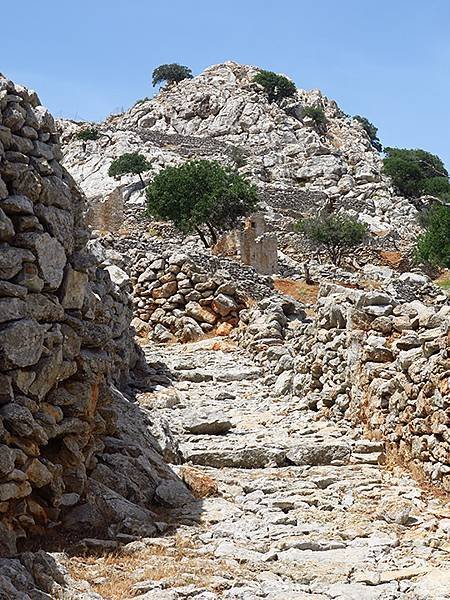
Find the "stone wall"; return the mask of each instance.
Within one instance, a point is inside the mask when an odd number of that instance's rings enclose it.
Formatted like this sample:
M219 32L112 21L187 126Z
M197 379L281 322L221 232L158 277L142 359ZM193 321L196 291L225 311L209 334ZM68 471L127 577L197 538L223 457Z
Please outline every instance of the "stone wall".
M129 326L132 310L129 296L111 281L108 273L97 267L96 260L86 249L87 233L82 222L83 200L72 179L60 165L61 154L53 118L41 104L36 94L0 76L0 552L13 552L17 537L38 532L58 521L61 510L76 505L84 494L89 473L96 467L98 453L104 449L102 438L115 432L115 414L110 408L111 393L110 384L120 385L128 379L129 366L135 359Z
M238 335L239 343L255 353L255 360L266 368L276 393L291 395L299 408L311 409L339 420L343 419L365 430L369 436L385 442L387 452L404 462L414 474L450 491L450 361L449 352L450 306L438 293L426 303L416 299L409 299L412 288L394 280L389 293L380 289L370 291L344 287L329 283L321 285L315 316L306 318L299 308L282 299L265 300L252 310L241 315L243 326ZM424 288L422 278L408 273L410 283L415 280Z
M239 313L245 306L245 300L225 273L217 272L211 275L201 269L185 254L177 252L160 255L146 254L145 258L133 266L131 280L134 287L134 317L133 324L139 334L151 334L154 340L161 342L182 341L190 341L212 332L227 334L238 323Z
M450 368L449 345L450 309L448 303L427 305L418 300L403 302L380 290L364 292L325 284L320 291L317 325L308 341L302 341L296 346L299 355L293 389L308 389L313 393L320 394L322 405L337 415L343 415L354 423L363 423L370 434L386 441L388 450L397 454L413 470L450 491L450 395L449 382Z

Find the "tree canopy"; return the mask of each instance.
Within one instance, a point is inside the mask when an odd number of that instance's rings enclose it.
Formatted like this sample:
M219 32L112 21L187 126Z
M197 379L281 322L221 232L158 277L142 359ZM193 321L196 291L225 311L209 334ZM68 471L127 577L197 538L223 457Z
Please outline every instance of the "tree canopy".
M296 87L294 83L286 77L267 70L261 70L255 75L253 80L264 88L268 98L269 102L274 102L279 101L284 98L293 96L296 92Z
M421 149L405 149L385 147L384 169L385 173L390 176L395 189L401 194L407 197L418 197L423 194L431 194L436 195L441 198L445 198L447 194L450 194L450 184L448 179L449 175L442 161L439 157Z
M112 162L108 170L108 174L110 177L119 178L124 175L129 174L137 174L139 177L143 185L145 185L141 174L151 168L151 165L143 155L137 152L132 153L125 153Z
M360 123L367 134L371 142L373 147L380 152L382 151L382 145L377 135L379 129L365 117L358 115L352 117Z
M178 83L185 79L193 79L192 71L186 66L180 65L176 63L172 63L170 64L164 64L159 66L153 71L152 78L152 85L154 86L165 81L169 84L174 83Z
M255 210L258 200L257 188L232 169L225 167L214 161L202 160L193 160L176 167L167 167L157 175L146 189L148 214L159 219L170 221L185 233L197 231L206 247L217 240L217 232L228 230L236 225L240 217L247 215ZM209 242L204 228L205 226L210 238Z
M327 213L308 218L302 219L296 223L296 231L302 233L315 244L326 251L333 264L339 266L344 255L352 248L361 244L367 235L368 230L366 225L351 217L343 214L331 214Z
M426 217L425 222L425 231L418 239L416 249L416 258L420 261L427 262L434 266L450 268L450 205L445 204L443 205L436 205L431 208Z

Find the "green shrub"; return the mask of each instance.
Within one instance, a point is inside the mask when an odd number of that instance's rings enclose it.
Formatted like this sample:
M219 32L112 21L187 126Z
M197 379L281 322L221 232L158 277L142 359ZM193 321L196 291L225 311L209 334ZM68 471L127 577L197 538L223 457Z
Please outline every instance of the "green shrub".
M416 247L416 256L417 260L429 263L434 266L450 268L450 205L436 205L427 213L426 224L426 230L418 239Z
M409 149L391 148L390 147L383 149L386 155L384 159L384 172L391 177L393 185L397 192L407 197L417 197L424 193L431 193L426 190L439 188L439 194L443 194L443 198L450 190L441 192L446 187L441 178L448 180L448 173L443 163L439 157L423 150L419 149ZM436 183L436 179L441 180Z
M172 223L186 234L196 230L206 247L217 241L217 232L230 229L236 225L239 218L253 212L257 206L258 198L256 187L248 182L231 168L222 166L217 162L205 160L194 160L177 167L167 167L156 176L146 190L147 200L147 211L149 215ZM203 227L209 232L210 239L209 243Z
M136 152L132 153L126 153L121 156L112 162L108 170L108 174L110 177L119 178L124 175L129 174L134 174L138 175L143 186L145 185L141 174L151 168L151 165L142 154Z
M80 130L75 134L76 139L83 141L95 141L99 139L100 135L99 131L94 127L88 127Z
M367 134L371 142L373 147L380 152L382 151L382 145L377 135L378 128L374 125L365 117L358 115L352 117L359 122L362 126Z
M165 64L161 65L154 70L152 76L152 85L155 86L159 83L166 82L169 84L178 83L185 79L193 79L192 70L185 66L180 65L176 63L172 63L170 64Z
M319 247L324 249L335 266L339 266L344 255L351 249L361 244L366 237L368 232L367 226L353 218L346 215L326 214L322 214L317 216L298 221L295 228L298 232L302 233L311 241Z
M263 87L267 95L269 102L277 102L284 98L293 96L296 92L296 87L294 83L286 77L270 71L261 70L254 76L253 81Z
M322 108L320 107L306 106L303 111L304 116L311 118L317 126L322 126L326 124L326 117L324 112Z
M424 179L422 193L424 194L431 195L444 200L450 200L450 186L449 179L445 177L432 177L425 180Z

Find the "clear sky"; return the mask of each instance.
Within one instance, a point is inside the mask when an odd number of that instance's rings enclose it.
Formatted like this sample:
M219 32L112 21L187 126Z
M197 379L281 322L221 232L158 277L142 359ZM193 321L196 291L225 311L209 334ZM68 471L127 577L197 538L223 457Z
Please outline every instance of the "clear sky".
M336 100L346 113L366 115L379 129L379 136L384 145L423 148L441 156L450 167L450 0L227 0L220 2L208 0L23 0L19 2L5 2L1 8L0 71L14 80L37 90L43 103L56 115L80 119L97 120L132 105L136 99L152 95L151 71L161 63L176 62L187 65L197 74L210 65L230 59L284 73L304 89L319 88L328 96Z

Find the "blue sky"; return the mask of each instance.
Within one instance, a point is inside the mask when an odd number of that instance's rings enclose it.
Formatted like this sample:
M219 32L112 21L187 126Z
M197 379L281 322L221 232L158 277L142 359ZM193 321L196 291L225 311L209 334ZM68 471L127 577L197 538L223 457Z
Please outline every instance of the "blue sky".
M150 81L152 69L162 63L177 62L188 65L196 75L207 66L230 59L287 74L303 89L319 88L350 114L366 115L379 129L379 136L385 145L423 148L441 156L450 167L450 0L227 0L223 2L200 0L75 0L26 0L2 5L2 22L10 24L2 29L0 40L0 73L37 90L43 102L57 116L95 120L132 105L136 99L154 94Z

